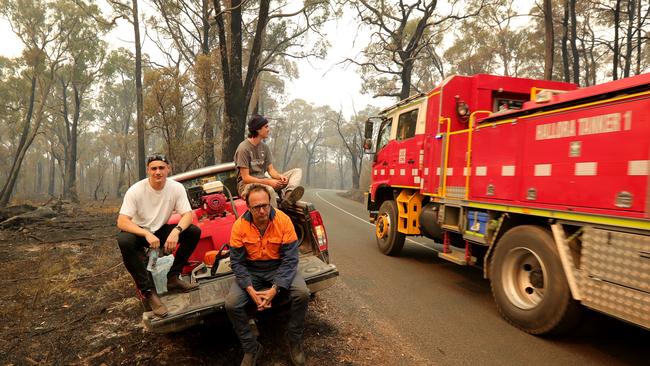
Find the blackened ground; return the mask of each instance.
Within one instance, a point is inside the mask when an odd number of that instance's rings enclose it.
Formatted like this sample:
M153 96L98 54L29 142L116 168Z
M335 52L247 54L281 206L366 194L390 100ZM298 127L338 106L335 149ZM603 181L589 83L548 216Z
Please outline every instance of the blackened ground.
M238 365L242 356L239 344L225 316L214 317L206 324L173 334L159 335L146 332L141 323L141 305L135 294L131 279L123 266L115 238L117 231L115 225L118 202L101 204L91 203L63 212L55 218L22 223L18 226L0 231L0 340L0 365L61 365L65 364L94 365ZM393 336L394 332L365 309L364 302L339 281L335 286L316 295L310 304L306 322L304 346L308 365L401 365L426 364L419 360ZM289 365L288 352L282 338L285 312L277 311L259 316L260 341L265 347L260 365Z

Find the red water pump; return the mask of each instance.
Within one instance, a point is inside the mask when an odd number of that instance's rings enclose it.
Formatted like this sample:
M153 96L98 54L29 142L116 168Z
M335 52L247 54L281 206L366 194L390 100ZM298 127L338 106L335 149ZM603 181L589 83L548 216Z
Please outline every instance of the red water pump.
M226 210L227 200L226 196L221 193L213 193L211 194L207 194L202 197L203 205L203 209L208 216L215 216L219 217L224 216Z

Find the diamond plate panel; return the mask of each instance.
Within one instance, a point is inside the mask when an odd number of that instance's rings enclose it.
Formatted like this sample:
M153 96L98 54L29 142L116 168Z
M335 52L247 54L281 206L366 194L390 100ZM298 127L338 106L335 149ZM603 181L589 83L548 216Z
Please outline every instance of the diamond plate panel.
M446 189L446 196L449 198L457 198L464 199L465 197L465 187L463 186L447 186Z
M588 306L620 318L627 320L650 329L650 237L646 236L598 229L588 227L584 231L582 245L582 263L581 290L583 294L583 303Z

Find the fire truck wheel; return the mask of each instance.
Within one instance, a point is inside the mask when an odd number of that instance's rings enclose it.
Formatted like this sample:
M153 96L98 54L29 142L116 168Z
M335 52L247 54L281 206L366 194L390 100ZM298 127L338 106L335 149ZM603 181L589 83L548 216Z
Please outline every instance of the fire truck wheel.
M580 306L572 297L557 251L555 243L549 231L539 226L522 225L507 231L497 244L490 268L490 273L492 292L499 311L506 320L515 326L531 334L558 334L570 330L580 319Z
M395 201L391 200L387 200L381 204L376 222L376 232L377 244L381 252L390 256L395 256L399 254L403 247L406 235L397 231L397 207Z

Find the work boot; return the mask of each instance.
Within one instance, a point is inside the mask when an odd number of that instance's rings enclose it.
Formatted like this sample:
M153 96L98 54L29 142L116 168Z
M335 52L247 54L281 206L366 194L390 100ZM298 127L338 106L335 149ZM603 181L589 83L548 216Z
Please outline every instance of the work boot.
M169 292L188 292L193 291L198 289L198 284L193 284L187 283L183 281L176 275L172 275L167 278L167 288Z
M257 342L257 348L255 352L253 353L245 352L241 363L240 366L255 366L258 359L261 353L263 348L261 344Z
M156 293L154 289L145 294L145 309L151 309L156 316L163 318L167 316L168 312L166 307Z
M301 199L304 193L304 189L302 186L298 186L291 191L289 191L285 192L285 196L283 200L280 205L282 209L286 209L296 204L295 203Z
M303 366L305 363L305 356L304 351L302 346L302 342L292 342L287 339L287 343L289 348L290 357L293 365L296 366Z

